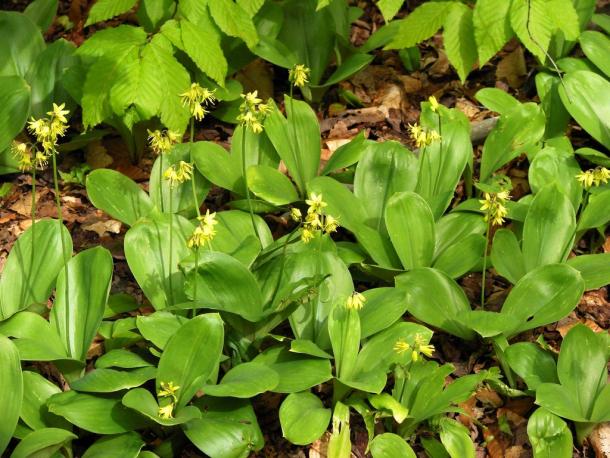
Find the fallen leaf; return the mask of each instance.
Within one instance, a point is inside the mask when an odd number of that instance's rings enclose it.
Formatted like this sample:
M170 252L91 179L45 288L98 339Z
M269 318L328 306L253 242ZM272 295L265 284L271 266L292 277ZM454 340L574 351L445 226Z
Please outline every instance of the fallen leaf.
M593 431L589 437L589 440L595 452L596 458L606 458L610 457L610 422L606 422L598 425Z
M511 88L518 88L523 84L525 75L527 74L527 70L524 55L523 48L519 45L516 49L501 59L497 66L496 73L496 79L505 79Z
M97 140L88 144L86 150L86 155L85 155L87 164L93 169L104 168L108 167L109 165L113 163L113 158L107 153L107 149L103 146L100 140Z
M112 233L117 234L121 232L122 223L115 220L110 219L108 220L98 221L94 223L86 224L82 225L82 229L89 231L96 232L100 238L104 236L108 233Z

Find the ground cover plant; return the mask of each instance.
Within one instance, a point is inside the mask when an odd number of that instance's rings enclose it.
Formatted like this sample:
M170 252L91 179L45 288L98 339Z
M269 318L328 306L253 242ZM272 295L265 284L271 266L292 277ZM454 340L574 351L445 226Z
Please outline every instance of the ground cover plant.
M610 221L609 2L586 0L437 1L257 0L10 1L0 15L0 57L0 352L1 454L12 457L231 457L278 456L369 457L602 457L609 446L610 250L606 229Z

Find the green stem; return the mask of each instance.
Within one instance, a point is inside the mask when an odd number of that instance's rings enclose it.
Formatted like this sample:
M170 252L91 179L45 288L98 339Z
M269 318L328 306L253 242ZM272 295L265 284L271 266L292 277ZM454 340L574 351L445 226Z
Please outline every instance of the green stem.
M509 345L507 339L503 335L499 335L491 338L492 344L496 355L505 375L507 380L510 387L514 389L516 385L513 373L507 360L504 353L506 349Z
M316 259L315 280L317 284L319 281L320 271L320 267L322 252L322 242L323 234L320 234L317 236L318 240L318 246ZM317 315L317 305L319 301L320 291L320 287L318 287L316 297L313 303L312 318L314 326L313 327L313 332L314 342L317 341L317 329L316 325Z
M59 188L57 163L56 158L57 153L54 149L51 154L53 170L55 195L58 214L60 232L60 236L62 251L62 255L64 259L65 294L65 301L68 302L70 297L69 290L70 290L69 285L68 264L69 258L66 258L66 247L62 231L61 230L63 226L63 219ZM66 333L66 340L68 351L71 351L70 332ZM70 322L70 307L66 307L66 322ZM67 256L70 256L69 252Z
M261 238L255 221L253 207L250 194L246 172L246 128L245 125L242 129L241 149L242 157L242 172L247 201L252 225L255 233L260 240Z
M301 157L298 150L298 142L296 130L296 126L292 120L288 120L288 112L287 117L288 123L292 128L294 153L296 162L298 168L297 172L298 176L298 180L297 184L301 192L301 196L305 196L305 185L303 177L303 168L302 164ZM293 86L291 84L290 89L289 97L290 103L290 114L294 116L293 90Z
M201 215L196 191L195 180L195 172L191 179L191 185L193 197L193 201L196 212L198 219ZM195 248L195 280L193 288L193 299L196 303L197 299L197 285L196 276L198 271L199 257L199 248L197 245ZM194 118L191 118L190 123L190 143L192 147L194 139ZM196 307L192 311L192 318L196 317L197 311Z
M31 213L31 218L32 224L31 228L32 234L32 240L30 258L30 269L28 273L27 282L28 288L32 289L30 284L32 272L32 267L34 264L35 242L35 229L36 207L36 168L34 165L32 168L32 190ZM23 295L20 299L24 300ZM27 289L23 292L26 293Z
M172 193L173 189L171 185L169 187L169 214L170 218L169 220L170 224L169 231L169 269L168 273L169 275L170 305L174 305L173 288L172 281L173 259L173 203L172 199L173 197Z
M487 254L489 242L490 229L489 214L488 216L488 220L486 228L486 241L484 249L483 258L482 282L481 289L481 307L484 308L485 300L486 275L487 265Z
M163 153L159 153L159 172L158 176L159 182L159 197L161 209L161 212L164 212L163 191Z

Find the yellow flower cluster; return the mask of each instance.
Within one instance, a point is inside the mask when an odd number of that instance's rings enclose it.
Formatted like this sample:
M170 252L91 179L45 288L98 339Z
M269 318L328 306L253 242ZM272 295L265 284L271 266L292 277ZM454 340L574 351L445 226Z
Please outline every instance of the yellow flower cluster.
M170 187L173 188L177 185L186 182L192 178L193 170L193 165L183 161L181 161L177 164L175 164L166 169L163 175L165 180L169 181Z
M485 221L491 221L492 225L498 226L504 224L504 218L508 212L505 205L508 200L510 200L510 195L508 191L503 191L495 193L484 192L484 199L478 201L483 205L479 209L485 213Z
M329 234L336 231L339 225L339 221L332 216L324 214L324 209L328 204L322 200L322 194L312 193L309 198L305 201L308 206L307 214L304 220L301 211L295 207L291 211L291 218L297 222L303 223L301 238L304 243L308 243L318 234L322 232Z
M420 357L420 353L427 357L431 357L435 350L434 346L425 344L425 340L420 334L416 334L414 343L413 347L403 339L399 339L395 344L393 349L396 353L401 354L411 350L411 358L413 362L417 362Z
M610 170L604 167L597 167L597 168L588 170L580 173L576 175L576 178L581 184L585 189L591 188L593 186L599 186L602 184L607 184L610 178Z
M354 292L347 298L345 306L349 310L358 310L362 309L366 301L366 297L360 293Z
M428 130L423 128L419 124L415 123L414 125L409 124L408 127L411 138L415 142L417 147L421 148L441 139L441 137L436 130Z
M173 145L179 142L180 138L180 134L176 132L169 130L153 130L155 131L148 130L148 138L149 144L154 153L158 155L166 153L170 151Z
M173 410L177 401L176 391L180 389L180 386L175 386L171 381L168 383L162 382L160 383L161 389L157 394L159 398L170 398L170 402L163 406L159 406L158 411L158 415L160 418L167 419L173 418Z
M209 105L214 103L218 100L215 94L215 90L210 90L201 86L197 83L192 83L190 89L179 95L181 96L183 106L188 106L192 116L198 121L202 120L208 112L207 109Z
M36 119L32 117L28 124L27 130L36 137L36 141L42 147L42 151L26 143L14 142L12 146L12 152L18 160L21 171L29 171L34 167L38 169L42 169L46 166L51 155L55 153L59 137L64 136L67 129L67 120L66 116L70 111L64 110L65 104L58 105L53 102L53 110L48 112L49 118L44 118Z
M205 245L206 242L210 242L216 234L214 227L218 222L215 218L217 213L210 213L209 209L206 210L206 214L198 217L199 225L195 229L187 242L187 246L190 248L198 248Z
M271 109L269 105L262 103L262 99L258 98L258 93L255 91L240 95L244 100L240 107L240 113L237 118L238 123L245 128L249 129L256 134L263 132L263 123L266 117L269 113Z
M431 96L428 99L429 102L431 106L431 110L435 113L439 113L438 112L440 105L436 98L437 97Z
M304 65L300 64L296 64L290 69L289 74L289 81L296 87L303 88L309 81L310 69Z

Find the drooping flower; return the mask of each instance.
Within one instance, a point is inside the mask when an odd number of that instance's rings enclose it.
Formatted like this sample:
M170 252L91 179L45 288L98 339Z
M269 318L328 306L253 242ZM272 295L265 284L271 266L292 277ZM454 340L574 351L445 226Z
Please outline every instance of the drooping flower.
M179 163L171 166L166 169L163 175L164 179L168 181L171 188L174 188L176 185L184 183L192 178L193 170L193 165L189 163L183 161L179 161Z
M397 340L393 347L393 349L397 354L401 354L406 352L410 350L411 346L406 342L402 339L398 339L400 340Z
M206 108L217 101L217 98L215 94L215 90L210 90L201 86L196 82L191 84L191 86L188 90L181 94L179 94L182 100L183 107L187 105L192 116L198 121L202 120L208 112Z
M290 212L291 219L296 222L301 222L302 220L302 213L299 208L293 207Z
M366 301L366 297L360 293L354 292L347 298L345 306L349 310L358 310L362 309Z
M295 86L301 88L305 86L309 82L308 78L310 73L310 69L304 65L300 64L295 64L289 72L289 81Z
M158 416L163 419L169 419L173 418L173 414L174 404L170 403L164 406L159 406L158 411Z
M262 103L262 99L259 98L257 91L246 93L241 95L244 101L240 106L240 113L237 118L238 123L245 128L250 130L256 134L263 132L263 123L267 115L270 111L269 105Z
M170 130L164 129L166 130L153 130L155 131L148 130L148 138L149 144L154 153L158 155L160 154L164 154L170 151L174 144L176 144L180 139L180 134L176 132Z
M194 230L191 236L187 242L187 246L190 248L198 248L205 245L205 243L210 242L216 234L216 231L214 227L218 222L215 218L216 212L210 213L209 209L206 210L206 214L198 217L199 225Z

